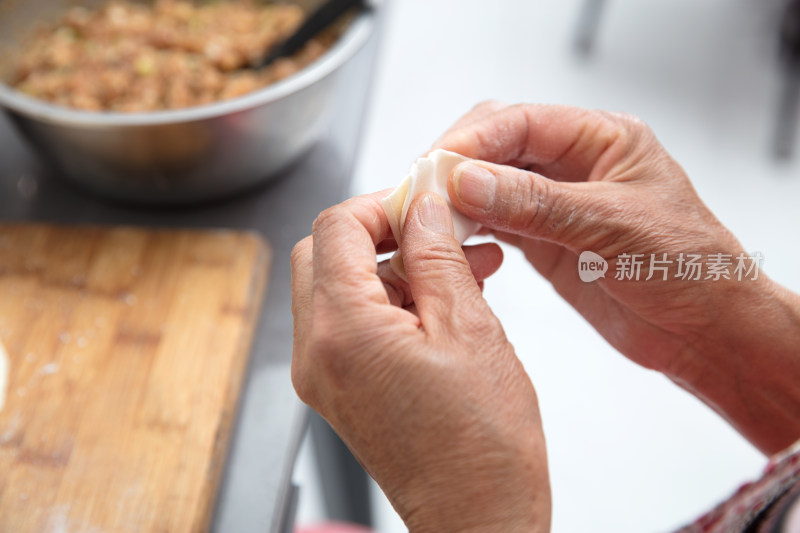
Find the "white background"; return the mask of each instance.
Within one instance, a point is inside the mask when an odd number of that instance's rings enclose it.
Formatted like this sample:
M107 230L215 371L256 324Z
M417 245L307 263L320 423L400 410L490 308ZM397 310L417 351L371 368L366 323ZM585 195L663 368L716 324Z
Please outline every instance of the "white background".
M689 173L702 198L750 250L763 252L767 274L796 290L800 289L800 251L795 233L800 225L800 152L793 163L776 163L769 152L779 86L775 56L775 28L781 2L774 0L619 0L607 3L594 56L581 60L571 45L582 2L578 0L395 0L391 3L368 120L352 192L359 194L397 185L411 164L460 115L484 98L512 102L548 102L631 112L647 120L665 146ZM486 297L501 321L538 390L548 444L554 505L554 533L668 531L690 521L760 472L766 460L706 407L657 374L639 368L617 353L530 268L520 254L505 246L506 260L500 272L486 283ZM305 448L295 476L305 485L298 522L311 523L323 517L313 474L313 462ZM378 530L388 533L406 530L385 501L381 499Z

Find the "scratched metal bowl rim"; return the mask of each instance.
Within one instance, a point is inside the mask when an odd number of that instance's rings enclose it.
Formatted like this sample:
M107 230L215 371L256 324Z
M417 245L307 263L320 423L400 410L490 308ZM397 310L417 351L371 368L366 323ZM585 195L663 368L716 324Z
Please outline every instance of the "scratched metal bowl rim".
M72 126L89 127L146 126L184 123L230 115L274 102L314 84L338 69L352 57L366 42L371 35L373 22L371 14L367 12L355 18L337 41L317 60L285 79L237 98L204 105L171 110L164 110L145 112L125 112L88 111L59 106L46 101L28 96L0 81L0 105L39 121Z

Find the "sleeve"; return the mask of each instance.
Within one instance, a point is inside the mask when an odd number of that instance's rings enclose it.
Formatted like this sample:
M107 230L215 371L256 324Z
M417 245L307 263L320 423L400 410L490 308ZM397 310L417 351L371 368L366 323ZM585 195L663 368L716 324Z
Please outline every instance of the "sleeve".
M741 533L782 532L781 523L786 521L785 516L789 511L794 512L796 498L787 498L782 512L778 513L780 520L764 520L773 505L787 495L793 495L800 486L800 440L793 446L771 458L762 476L759 480L743 485L727 500L691 524L675 533ZM766 529L762 527L768 523L771 525Z

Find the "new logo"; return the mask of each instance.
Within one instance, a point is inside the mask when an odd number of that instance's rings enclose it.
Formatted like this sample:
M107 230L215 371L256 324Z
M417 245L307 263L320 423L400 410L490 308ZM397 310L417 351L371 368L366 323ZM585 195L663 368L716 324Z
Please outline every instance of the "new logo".
M584 282L592 282L600 278L604 278L608 268L608 263L602 256L590 251L583 251L580 255L578 263L578 272L580 279Z

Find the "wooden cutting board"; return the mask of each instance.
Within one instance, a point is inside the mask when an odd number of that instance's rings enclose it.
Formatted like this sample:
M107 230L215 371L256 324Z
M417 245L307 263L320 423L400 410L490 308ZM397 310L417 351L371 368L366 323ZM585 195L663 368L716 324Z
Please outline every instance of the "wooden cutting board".
M268 271L270 253L264 242L253 234L228 231L162 231L128 228L64 227L41 225L0 224L0 338L9 356L9 380L5 405L0 413L0 532L194 532L208 529Z

